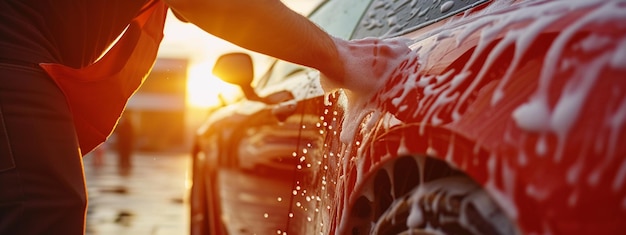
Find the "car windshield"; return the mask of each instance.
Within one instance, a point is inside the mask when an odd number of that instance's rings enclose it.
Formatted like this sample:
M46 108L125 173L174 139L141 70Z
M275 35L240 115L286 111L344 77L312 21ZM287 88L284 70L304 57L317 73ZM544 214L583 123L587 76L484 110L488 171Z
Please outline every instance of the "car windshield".
M451 0L433 1L420 1L408 0L394 1L374 0L365 15L359 20L360 24L354 32L352 39L356 39L368 37L378 37L387 38L400 35L407 31L413 31L427 26L451 16L457 14L486 2L488 0L473 0L455 1Z

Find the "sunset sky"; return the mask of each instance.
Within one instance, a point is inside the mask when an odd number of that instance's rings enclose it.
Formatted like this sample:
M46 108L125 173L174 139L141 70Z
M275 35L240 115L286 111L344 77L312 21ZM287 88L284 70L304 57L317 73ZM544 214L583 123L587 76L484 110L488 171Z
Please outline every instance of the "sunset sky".
M212 106L218 103L217 95L222 92L225 97L239 92L239 88L225 83L218 79L213 77L210 71L214 62L219 55L229 52L244 50L218 38L212 36L202 31L193 25L180 22L170 13L167 18L164 35L165 34L159 53L159 57L165 57L188 58L190 63L188 82L188 104L197 107L203 107ZM315 7L319 0L282 0L285 4L296 11L306 15L311 10ZM255 62L255 73L257 75L263 71L267 64L268 58L257 54L253 55Z

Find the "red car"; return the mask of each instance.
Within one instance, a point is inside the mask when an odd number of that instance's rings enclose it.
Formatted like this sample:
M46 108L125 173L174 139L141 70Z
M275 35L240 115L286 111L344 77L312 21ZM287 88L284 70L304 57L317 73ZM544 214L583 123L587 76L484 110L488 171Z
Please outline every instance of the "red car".
M347 90L323 91L317 71L279 61L252 86L252 64L245 54L224 55L213 70L226 79L241 85L247 98L217 109L198 132L194 149L193 182L191 193L191 234L622 234L626 227L626 1L563 0L559 1L411 0L330 0L320 6L310 18L333 35L347 39L380 38L404 38L412 50L387 76L376 78L351 78L354 83L380 81L369 93L353 95Z

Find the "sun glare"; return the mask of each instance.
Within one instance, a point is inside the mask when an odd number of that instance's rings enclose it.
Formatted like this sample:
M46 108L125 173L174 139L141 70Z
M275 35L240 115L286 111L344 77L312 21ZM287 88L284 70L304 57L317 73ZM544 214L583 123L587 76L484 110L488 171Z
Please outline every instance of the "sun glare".
M211 72L213 61L218 56L227 52L238 51L242 51L242 49L202 31L192 24L179 22L168 10L168 16L164 33L165 35L162 45L159 51L159 56L164 57L186 57L190 59L190 66L188 70L187 93L186 102L188 107L199 108L207 108L216 106L220 104L220 94L227 100L232 101L236 95L241 93L240 88L222 81L214 76ZM283 0L288 6L301 13L305 14L318 4L320 0ZM266 67L263 60L255 60L255 73L258 70L264 71Z
M219 94L227 98L234 96L241 91L239 87L225 82L214 76L211 72L211 64L207 63L198 63L190 65L189 74L187 85L187 105L198 108L206 108L216 106L220 104Z

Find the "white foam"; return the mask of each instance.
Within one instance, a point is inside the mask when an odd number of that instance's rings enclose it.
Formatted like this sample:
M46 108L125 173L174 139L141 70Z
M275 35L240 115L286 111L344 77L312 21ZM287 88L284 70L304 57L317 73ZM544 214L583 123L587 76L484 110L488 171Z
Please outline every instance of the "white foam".
M513 118L518 126L523 129L533 132L539 132L544 130L548 130L549 124L548 120L550 119L550 109L547 104L544 97L537 97L532 99L528 102L518 107L513 113Z
M515 94L506 94L505 90L513 75L519 68L522 58L547 27L571 12L583 9L591 10L567 26L556 37L548 51L541 71L537 88L527 101L515 108L511 115L517 126L524 131L538 133L541 137L535 146L535 155L544 155L554 149L546 143L548 134L555 134L557 138L555 162L559 162L568 137L583 113L584 102L588 100L599 73L608 66L618 69L626 69L626 38L621 38L617 45L611 45L604 37L596 35L585 40L576 48L587 52L599 50L607 46L614 46L615 50L608 51L588 63L583 64L576 60L564 56L574 38L583 28L600 22L620 20L626 22L623 5L618 2L608 2L577 0L564 1L532 1L515 3L516 7L524 8L513 13L501 12L513 1L495 1L480 14L465 15L433 31L422 34L413 39L412 52L408 50L405 39L365 39L353 42L351 46L344 41L336 41L342 58L351 58L354 54L359 59L347 61L346 66L349 70L343 80L329 80L325 90L345 88L346 108L341 141L346 144L351 144L358 129L368 138L369 129L376 127L374 121L361 125L367 115L384 116L380 114L382 102L393 105L400 109L412 112L407 115L423 118L415 121L435 125L442 124L443 110L452 110L452 122L458 121L462 114L461 105L466 103L481 87L493 66L507 49L515 48L511 64L496 87L491 102L493 106ZM428 65L430 53L446 40L455 40L452 45L460 46L469 38L477 35L479 40L469 60L462 69L444 74L427 74L423 71ZM486 185L487 190L497 194L498 200L509 215L516 215L517 209L513 200L513 188L497 188L493 182L497 177L512 183L517 175L495 175L496 155L491 155L488 161L488 177ZM607 137L613 145L619 144L620 133L626 120L626 99L619 108L612 113L610 123L611 134ZM555 75L565 70L572 71L573 76L568 81L552 107L548 101L554 91L554 80L559 79ZM575 181L594 178L583 174L582 165L585 161L580 160L568 168L568 173L564 177L570 184ZM543 186L531 184L524 189L526 194L539 200L544 200L551 196L551 191ZM406 107L407 100L417 98L409 95L414 90L422 90L416 107ZM523 166L531 162L531 156L519 150L516 161ZM469 70L486 52L488 57L478 72ZM361 159L349 159L352 153L346 151L344 168L349 164L360 164ZM602 172L611 161L609 157L602 160L595 172ZM417 64L400 71L394 71L402 61ZM626 173L619 172L613 186L623 184ZM402 78L395 84L386 84L392 74ZM409 223L413 224L420 220L418 214L412 214ZM468 88L459 92L458 84L470 82ZM401 152L411 145L403 139ZM493 47L489 47L495 38L503 36ZM343 208L342 223L346 218L347 209ZM380 89L385 85L391 85L385 92ZM371 57L372 51L376 48L378 55ZM371 100L375 93L381 100ZM477 75L470 81L465 81L472 75ZM521 142L529 141L522 136ZM601 4L606 4L599 8L593 8ZM343 205L348 206L347 197ZM452 160L452 155L444 157Z
M347 89L348 107L342 128L341 139L344 143L350 143L355 135L360 123L367 114L375 110L374 104L368 103L370 99L385 83L391 74L410 53L407 40L400 38L387 39L365 38L367 39L355 40L349 42L341 39L335 39L340 57L353 59L343 59L346 70L343 79L332 79L325 77L323 82L324 90L330 90L341 88ZM356 111L350 113L351 109Z
M614 192L617 192L623 188L626 181L626 160L623 160L620 166L616 176L613 183L612 187Z
M614 55L612 59L611 60L611 65L612 67L617 69L626 70L626 38L623 38L616 49L616 52L612 55Z

